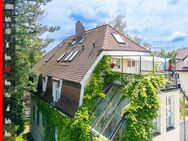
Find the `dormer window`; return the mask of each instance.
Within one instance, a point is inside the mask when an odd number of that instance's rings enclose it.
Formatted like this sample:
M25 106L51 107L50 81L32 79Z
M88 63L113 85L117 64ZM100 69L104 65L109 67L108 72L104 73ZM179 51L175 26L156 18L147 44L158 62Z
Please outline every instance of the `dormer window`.
M42 79L42 91L45 92L46 92L47 83L48 79L48 76L43 76Z
M56 102L59 100L61 94L62 80L54 80L53 83L53 101Z
M113 33L112 34L116 41L120 44L125 44L125 42L121 37L119 34Z

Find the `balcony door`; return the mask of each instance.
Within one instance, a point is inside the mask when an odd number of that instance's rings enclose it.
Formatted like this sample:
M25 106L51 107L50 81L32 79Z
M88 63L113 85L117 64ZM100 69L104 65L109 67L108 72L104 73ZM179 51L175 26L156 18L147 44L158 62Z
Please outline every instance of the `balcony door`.
M127 73L136 73L136 61L134 60L128 60L127 63Z

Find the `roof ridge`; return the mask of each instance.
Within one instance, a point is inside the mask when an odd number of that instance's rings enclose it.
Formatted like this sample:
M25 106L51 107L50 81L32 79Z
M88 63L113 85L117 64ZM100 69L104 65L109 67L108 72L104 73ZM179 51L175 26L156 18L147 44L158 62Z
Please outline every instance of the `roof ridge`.
M90 32L97 29L101 28L108 25L109 24L105 24L98 26L94 28L92 28L88 30L85 31L85 33Z

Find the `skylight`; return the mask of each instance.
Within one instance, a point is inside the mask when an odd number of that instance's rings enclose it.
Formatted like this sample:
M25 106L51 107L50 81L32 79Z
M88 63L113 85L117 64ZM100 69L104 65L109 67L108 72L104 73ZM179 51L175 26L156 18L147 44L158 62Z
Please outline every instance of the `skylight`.
M116 41L120 44L125 44L125 42L121 37L119 34L113 33L112 34Z
M76 41L75 39L72 43L73 46L76 42Z
M52 54L44 61L48 62L54 55L55 54Z
M79 44L82 44L85 40L87 38L82 38L79 42Z
M71 52L67 54L67 55L63 60L63 61L67 61L69 58L74 52L75 51L71 51Z
M63 53L57 60L59 62L66 54L67 53Z
M79 50L77 50L73 52L75 53L71 54L73 55L69 57L68 61L72 61L74 58L79 52Z

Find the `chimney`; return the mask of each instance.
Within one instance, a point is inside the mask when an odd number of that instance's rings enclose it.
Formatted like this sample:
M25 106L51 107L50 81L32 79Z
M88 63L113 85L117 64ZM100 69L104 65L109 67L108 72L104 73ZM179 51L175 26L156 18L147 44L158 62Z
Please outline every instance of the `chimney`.
M79 40L82 38L82 35L85 31L83 24L79 21L77 21L76 26L76 39Z

